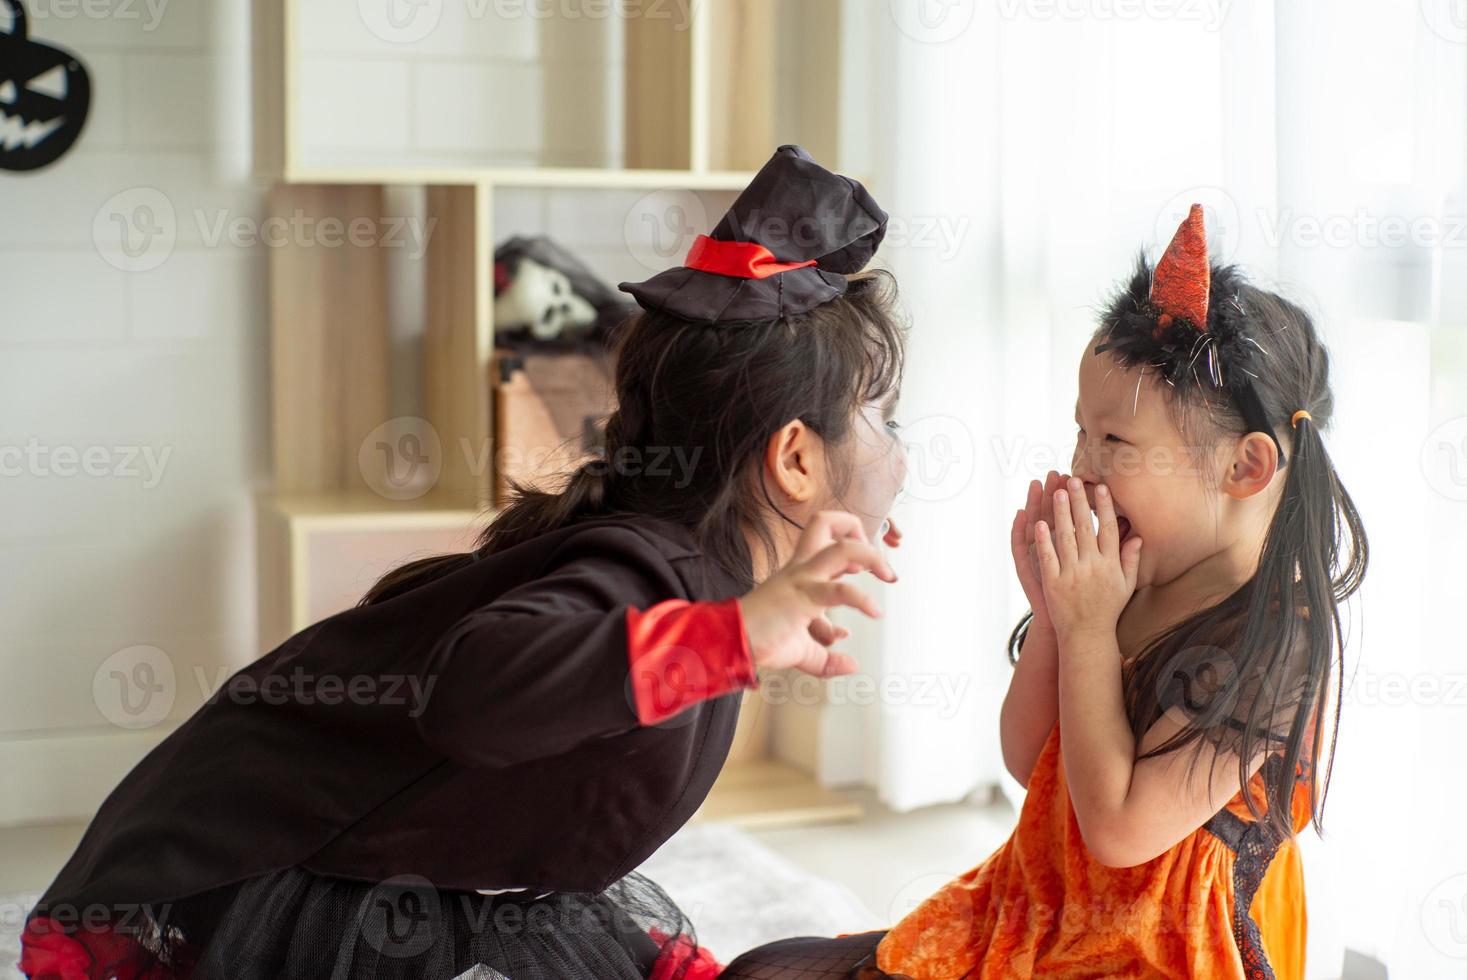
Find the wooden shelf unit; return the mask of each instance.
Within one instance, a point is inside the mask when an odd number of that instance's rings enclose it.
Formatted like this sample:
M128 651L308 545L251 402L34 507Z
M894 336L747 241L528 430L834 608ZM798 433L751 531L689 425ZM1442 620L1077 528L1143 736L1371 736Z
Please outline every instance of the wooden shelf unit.
M794 4L773 0L700 0L667 17L664 5L646 4L646 15L622 17L623 167L611 169L545 166L509 169L468 165L378 166L370 165L324 166L309 160L303 150L301 110L304 81L300 12L308 0L253 0L252 38L257 71L254 78L255 171L263 178L293 183L473 184L566 179L587 186L627 186L621 181L650 181L636 186L741 186L725 180L760 167L774 146L788 138L801 143L823 162L837 160L841 73L839 0L803 0Z
M377 576L410 557L467 550L489 514L447 494L428 494L411 501L392 501L371 492L323 492L300 494L261 493L256 500L256 530L259 576L260 648L269 650L290 636L327 615L352 605Z
M488 371L493 344L492 254L495 241L517 230L495 227L495 191L507 188L738 191L786 132L794 135L822 159L835 159L837 147L840 0L810 0L783 5L774 0L707 0L672 13L654 5L619 19L622 74L622 168L476 166L471 163L373 164L358 159L327 165L311 158L302 130L307 58L320 57L302 20L308 0L253 0L255 171L275 183L272 216L379 217L385 187L426 187L430 220L437 221L429 251L423 367L424 417L449 446L463 439L482 447L492 430ZM364 435L386 418L386 312L382 248L349 247L331 250L289 246L272 250L275 489L285 492L361 490L352 456ZM468 472L461 454L446 453L439 485L455 493L492 488L492 474ZM413 51L413 45L382 42L380 56Z
M835 160L839 0L810 0L780 6L775 0L711 0L689 5L687 29L670 20L631 18L624 22L623 167L518 166L311 161L303 151L300 111L302 56L297 27L306 0L253 0L255 172L272 183L269 217L381 218L389 188L422 188L433 229L424 267L421 418L436 436L441 453L432 490L399 500L374 491L359 461L365 439L389 418L389 302L384 248L349 244L329 249L292 241L270 251L273 490L257 497L261 646L267 650L300 628L352 603L352 593L390 565L420 553L466 549L492 513L494 474L459 447L489 447L493 430L491 369L494 345L492 259L495 242L520 230L495 223L496 195L505 190L738 192L787 132L823 160ZM860 809L816 785L807 774L768 759L770 712L752 695L728 766L703 814L753 825L857 817ZM799 91L775 91L776 74L796 75ZM798 31L797 46L783 35Z

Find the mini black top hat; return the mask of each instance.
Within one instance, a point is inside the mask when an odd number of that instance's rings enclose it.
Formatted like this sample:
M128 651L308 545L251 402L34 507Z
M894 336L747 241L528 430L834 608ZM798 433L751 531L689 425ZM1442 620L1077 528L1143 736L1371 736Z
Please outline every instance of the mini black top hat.
M885 233L888 217L859 182L823 169L798 145L779 147L710 234L697 236L683 266L664 271L642 282L620 284L645 310L665 312L686 320L712 324L771 320L804 313L845 293L848 275L859 272L874 254Z

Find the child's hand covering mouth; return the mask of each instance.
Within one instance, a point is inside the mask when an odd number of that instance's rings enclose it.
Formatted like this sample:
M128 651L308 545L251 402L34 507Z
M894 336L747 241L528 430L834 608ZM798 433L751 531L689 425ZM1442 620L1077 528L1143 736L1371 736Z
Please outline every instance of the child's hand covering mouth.
M1132 533L1132 522L1128 519L1117 505L1115 512L1120 543L1124 543ZM1092 525L1098 518L1098 510L1095 500L1095 488L1101 484L1085 484L1087 502L1090 506L1092 514ZM1114 497L1112 492L1112 501Z

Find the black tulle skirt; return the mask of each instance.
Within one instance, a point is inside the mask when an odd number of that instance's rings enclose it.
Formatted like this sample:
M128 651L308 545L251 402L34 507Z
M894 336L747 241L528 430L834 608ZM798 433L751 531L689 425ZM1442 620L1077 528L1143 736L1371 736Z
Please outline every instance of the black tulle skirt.
M403 878L376 884L321 877L294 868L244 883L219 921L193 973L198 980L298 978L316 980L448 980L466 975L474 980L560 980L565 977L639 980L650 976L663 947L654 936L690 935L691 929L674 903L648 879L633 875L600 894L515 892L496 895L436 890L419 879Z
M602 892L511 892L492 895L435 889L421 879L405 877L377 884L320 876L293 867L171 904L165 917L150 919L121 946L115 931L106 937L108 976L213 980L564 980L575 977L590 980L673 980L714 975L715 964L697 947L691 924L675 903L651 880L633 873ZM93 964L105 967L96 953L101 937L73 934L94 953Z

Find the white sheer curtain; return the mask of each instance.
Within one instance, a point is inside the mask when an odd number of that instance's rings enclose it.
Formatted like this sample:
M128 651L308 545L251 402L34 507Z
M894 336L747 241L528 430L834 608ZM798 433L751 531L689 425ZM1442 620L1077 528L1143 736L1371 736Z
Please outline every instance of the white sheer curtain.
M1374 563L1364 596L1351 609L1350 673L1325 841L1309 841L1315 976L1336 976L1341 939L1408 977L1467 975L1467 844L1453 826L1467 809L1467 665L1456 621L1467 595L1461 557L1467 546L1467 219L1467 7L1459 0L1350 0L1325 6L1256 0L1113 2L1077 0L845 0L841 162L867 179L894 219L885 261L897 272L915 323L902 413L916 472L897 515L908 535L894 560L903 581L883 596L888 616L864 644L870 672L904 679L869 704L827 711L828 744L849 748L824 774L863 775L897 809L955 799L1005 779L997 745L997 708L1009 675L1002 644L1022 608L1006 550L1006 526L1028 479L1069 458L1075 367L1098 306L1141 247L1163 244L1190 201L1207 204L1215 249L1312 308L1326 329L1336 362L1337 419L1329 445L1371 531Z
M1003 355L994 342L1002 316L1002 291L989 287L1000 279L1000 159L991 136L999 121L992 51L976 58L970 44L935 46L901 42L886 4L847 4L842 16L846 37L842 117L842 166L868 179L892 217L882 255L899 278L904 304L915 322L900 418L911 453L908 492L894 515L906 539L891 559L903 582L884 591L885 625L863 631L869 649L864 667L884 683L899 682L857 709L828 715L845 729L822 740L832 761L853 755L827 747L860 744L859 771L898 810L958 798L997 781L1004 768L991 728L1008 674L993 628L1011 613L1004 568L993 561L1004 532L990 517L1003 508L1003 489L986 470L985 430L973 424L1004 412ZM964 124L955 126L951 111L960 100ZM838 700L844 682L830 692Z

